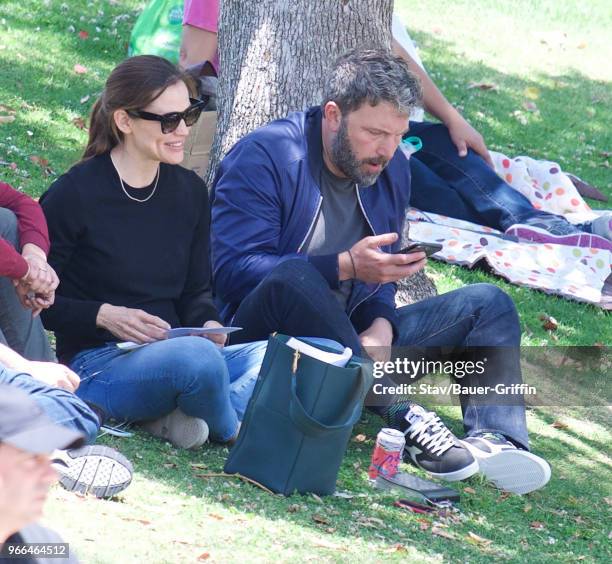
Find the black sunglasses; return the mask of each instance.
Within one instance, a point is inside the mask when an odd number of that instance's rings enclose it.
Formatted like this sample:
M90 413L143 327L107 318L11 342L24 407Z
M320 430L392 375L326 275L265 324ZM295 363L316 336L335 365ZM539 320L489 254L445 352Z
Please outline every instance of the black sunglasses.
M199 118L202 111L207 101L190 98L191 106L182 112L173 112L161 115L140 110L132 110L126 111L130 116L152 121L160 121L162 133L166 134L174 132L180 124L181 120L184 120L187 127L194 125Z

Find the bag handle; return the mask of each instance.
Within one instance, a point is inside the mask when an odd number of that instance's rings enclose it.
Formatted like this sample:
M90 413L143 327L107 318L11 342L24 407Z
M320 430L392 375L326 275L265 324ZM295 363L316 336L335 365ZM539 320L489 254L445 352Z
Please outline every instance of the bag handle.
M355 407L346 421L335 425L327 425L317 420L307 413L297 394L297 374L292 372L291 379L291 396L289 408L289 415L294 424L303 432L310 436L316 437L326 433L343 430L350 426L351 427L359 420L362 409L362 402L364 397L367 392L366 386L367 382L363 367L359 367L360 381L350 401L355 403Z

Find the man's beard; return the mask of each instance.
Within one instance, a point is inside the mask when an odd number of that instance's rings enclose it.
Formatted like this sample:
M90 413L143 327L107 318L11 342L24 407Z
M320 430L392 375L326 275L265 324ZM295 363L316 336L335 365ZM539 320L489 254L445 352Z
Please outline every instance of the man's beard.
M331 145L331 158L335 166L346 176L359 185L365 187L374 184L382 171L389 162L383 157L373 158L358 160L352 148L348 135L348 127L346 118L342 118L338 132ZM382 165L381 171L377 173L369 174L364 173L360 168L365 164L378 164Z

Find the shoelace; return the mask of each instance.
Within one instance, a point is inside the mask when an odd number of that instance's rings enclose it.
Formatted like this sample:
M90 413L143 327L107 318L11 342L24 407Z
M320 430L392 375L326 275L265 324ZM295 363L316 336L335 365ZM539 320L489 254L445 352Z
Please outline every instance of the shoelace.
M412 424L405 432L411 439L424 446L429 448L433 454L441 455L455 444L454 437L450 431L434 412L428 412L422 416L420 420Z

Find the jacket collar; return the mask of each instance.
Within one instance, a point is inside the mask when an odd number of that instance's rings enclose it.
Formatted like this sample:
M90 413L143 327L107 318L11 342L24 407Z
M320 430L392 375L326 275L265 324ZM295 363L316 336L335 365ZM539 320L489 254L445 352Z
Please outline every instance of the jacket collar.
M306 111L306 127L307 149L309 169L313 179L318 184L320 178L323 164L322 125L322 111L320 106L313 106Z

